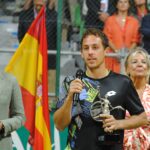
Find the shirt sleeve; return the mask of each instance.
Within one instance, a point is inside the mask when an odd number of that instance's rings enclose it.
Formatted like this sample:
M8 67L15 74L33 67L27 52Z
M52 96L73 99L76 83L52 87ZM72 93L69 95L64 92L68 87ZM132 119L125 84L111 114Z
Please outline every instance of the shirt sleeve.
M25 120L24 110L22 98L21 91L16 79L16 78L11 77L10 80L11 83L12 81L12 91L11 100L9 112L10 117L6 119L2 120L2 122L5 128L5 131L4 136L7 136L8 135L13 131L17 129L23 125Z
M64 102L66 99L68 92L68 91L71 81L75 79L75 77L71 76L69 78L69 76L65 78L60 89L60 93L59 98L57 102L56 109L59 109L64 103ZM82 111L81 107L79 112L79 109L80 105L76 105L74 102L72 105L72 112L71 113L72 117L73 117L81 113Z
M112 31L111 33L112 24L111 19L112 21L111 17L112 19L112 15L110 18L109 16L105 23L103 32L104 32L110 41L112 41Z
M149 38L150 36L150 14L149 14L145 16L144 16L141 23L141 27L140 30L141 32L144 36Z
M62 81L62 86L60 88L59 97L56 105L56 109L60 108L63 104L67 96L69 87L72 80L74 80L74 77L72 76L68 76L66 77L65 78L63 82Z
M137 115L145 111L139 97L133 84L131 80L130 81L127 89L127 93L125 102L125 106L128 111L130 114L131 115Z
M140 31L139 33L140 26L139 21L137 19L133 18L133 22L134 26L133 30L134 32L133 33L132 42L139 43L140 39Z

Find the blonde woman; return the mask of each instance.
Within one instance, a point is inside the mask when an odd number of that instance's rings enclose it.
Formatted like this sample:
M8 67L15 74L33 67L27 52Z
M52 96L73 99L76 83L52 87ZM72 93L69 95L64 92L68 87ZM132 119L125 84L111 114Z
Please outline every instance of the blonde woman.
M128 55L125 62L125 68L127 75L131 78L143 105L145 109L146 115L147 113L148 118L150 118L150 86L148 83L149 79L150 67L150 62L148 54L145 50L139 47L138 47L131 52ZM124 150L149 150L150 148L150 127L148 124L147 126L143 126L136 129L129 130L125 130L124 139ZM127 119L128 118L130 117L128 111L126 114Z

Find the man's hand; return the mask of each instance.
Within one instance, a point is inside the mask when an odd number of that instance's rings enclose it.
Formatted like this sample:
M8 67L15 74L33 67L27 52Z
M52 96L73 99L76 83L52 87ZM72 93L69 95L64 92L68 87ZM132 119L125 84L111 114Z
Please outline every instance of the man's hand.
M54 113L54 121L57 129L59 130L63 130L70 124L72 117L71 113L72 111L72 105L74 97L75 92L76 93L80 93L82 91L83 85L82 81L81 80L77 78L78 79L73 80L70 84L68 92L68 94L65 101L64 100L64 104Z
M109 14L104 12L100 12L98 13L99 15L99 19L104 22L106 21L106 20L109 16Z
M82 81L81 80L77 78L78 79L73 80L70 85L69 90L68 96L69 95L73 95L75 93L80 93L82 91L83 85Z
M100 114L100 118L102 118L103 122L103 127L105 132L110 132L111 133L116 130L120 128L118 128L119 126L119 121L115 119L112 115L104 114Z

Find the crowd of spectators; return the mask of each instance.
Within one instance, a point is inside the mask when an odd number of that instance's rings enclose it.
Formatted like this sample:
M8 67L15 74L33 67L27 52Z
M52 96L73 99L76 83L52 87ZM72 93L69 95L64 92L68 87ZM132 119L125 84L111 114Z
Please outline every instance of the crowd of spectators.
M150 45L149 42L150 37L149 30L149 1L145 0L128 0L124 1L112 0L114 1L109 0L91 1L85 0L87 8L86 14L84 14L85 22L85 28L89 28L94 27L98 28L104 31L104 33L108 36L109 42L109 47L107 51L108 53L113 54L111 53L116 53L116 58L108 57L106 57L106 63L108 68L114 71L119 73L121 72L120 65L120 61L119 52L124 51L124 52L128 52L137 46L141 46L143 47L149 52Z

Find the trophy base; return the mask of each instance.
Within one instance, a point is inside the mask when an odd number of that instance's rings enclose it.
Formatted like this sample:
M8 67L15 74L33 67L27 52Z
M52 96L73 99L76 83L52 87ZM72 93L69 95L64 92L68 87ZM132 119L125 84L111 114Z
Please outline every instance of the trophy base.
M101 145L109 145L120 144L121 142L120 134L112 134L114 133L110 134L102 135L98 136L98 143Z

